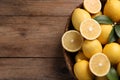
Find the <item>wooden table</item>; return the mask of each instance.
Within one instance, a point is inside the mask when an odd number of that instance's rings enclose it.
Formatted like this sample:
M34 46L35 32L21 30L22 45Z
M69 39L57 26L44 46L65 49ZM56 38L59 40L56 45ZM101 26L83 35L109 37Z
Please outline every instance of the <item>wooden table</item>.
M63 55L61 43L61 37L64 32L65 26L68 18L75 7L79 5L82 0L0 0L0 80L73 80L73 79L69 73L68 69L67 69Z

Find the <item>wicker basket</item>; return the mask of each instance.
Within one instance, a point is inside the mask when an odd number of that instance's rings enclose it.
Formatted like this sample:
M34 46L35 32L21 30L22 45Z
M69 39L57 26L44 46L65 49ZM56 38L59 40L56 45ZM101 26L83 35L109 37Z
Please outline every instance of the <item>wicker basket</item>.
M74 58L77 52L76 53L72 53L68 52L67 51L63 49L64 56L66 63L67 66L69 71L74 78L76 80L77 80L75 76L73 71L73 67L75 63L75 59ZM70 16L67 22L65 29L65 31L72 30L74 30L71 19L71 16ZM100 0L102 4L102 10L103 12L103 8L107 0ZM75 8L81 7L79 8L83 8L82 1L81 1L80 5L77 7Z

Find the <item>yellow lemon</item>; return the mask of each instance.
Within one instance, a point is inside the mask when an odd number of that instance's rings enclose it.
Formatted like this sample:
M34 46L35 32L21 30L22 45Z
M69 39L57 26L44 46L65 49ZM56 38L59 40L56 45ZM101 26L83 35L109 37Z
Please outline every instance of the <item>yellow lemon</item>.
M87 19L91 19L91 17L89 13L83 9L79 8L77 8L73 11L72 16L72 23L75 29L79 31L79 29L81 22Z
M105 5L103 13L104 11L104 15L106 15L111 18L114 22L119 22L120 20L120 0L107 0L106 4Z
M110 62L108 58L105 54L101 53L97 53L95 54L90 58L89 65L90 70L93 74L97 76L102 77L108 74L110 69Z
M99 52L102 52L102 46L100 42L96 39L94 40L85 40L82 46L82 48L84 55L88 58L89 58L93 55Z
M100 35L97 39L102 43L100 44L106 44L108 42L109 36L113 28L112 25L101 25L101 27L102 31Z
M88 58L84 55L82 51L80 51L76 54L75 59L75 61L78 62L78 61L87 60L88 62Z
M83 60L81 61L80 61L76 63L75 62L74 69L74 73L78 80L93 80L93 74L90 72L89 65L88 61L84 60Z
M95 14L92 14L91 17L94 18L103 14L102 13L101 11Z
M86 19L88 20L83 20L85 21L81 22L80 28L80 32L82 36L86 39L91 40L93 40L99 37L101 33L101 27L99 23L93 19Z
M83 4L85 9L89 12L93 14L98 13L101 9L102 6L100 0L84 0Z
M70 52L76 52L80 50L83 42L83 38L79 32L75 30L70 30L68 31L67 31L63 34L62 39L62 45L64 49Z
M112 43L106 44L104 48L103 47L103 52L106 56L107 54L107 56L112 64L118 64L116 63L120 62L120 45L119 44L114 42L115 43Z

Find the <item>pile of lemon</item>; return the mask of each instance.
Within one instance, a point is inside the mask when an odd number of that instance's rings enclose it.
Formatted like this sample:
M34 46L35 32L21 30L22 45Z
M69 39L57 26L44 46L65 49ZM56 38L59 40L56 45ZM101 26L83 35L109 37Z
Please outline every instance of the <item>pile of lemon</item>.
M72 54L77 53L75 57L76 64L75 62L73 69L75 75L78 80L119 80L120 72L120 29L120 23L119 25L120 19L120 0L107 0L104 7L102 12L102 4L100 0L83 0L83 7L85 8L77 8L73 11L71 20L74 28L74 30L69 30L64 33L62 37L62 45L64 49Z

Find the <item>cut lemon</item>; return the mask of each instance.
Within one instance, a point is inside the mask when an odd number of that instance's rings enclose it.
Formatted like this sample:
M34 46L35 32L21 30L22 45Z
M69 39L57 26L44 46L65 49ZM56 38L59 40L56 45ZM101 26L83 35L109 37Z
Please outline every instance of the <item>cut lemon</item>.
M100 12L102 6L100 0L84 0L83 4L85 9L89 12L93 14Z
M96 54L95 54L90 58L89 67L92 73L97 76L101 77L107 75L109 73L110 67L110 62L106 55L102 53L98 53Z
M82 46L83 38L79 32L75 30L72 30L65 32L62 37L62 45L64 49L70 52L75 52L79 50L80 50L81 46Z
M93 19L88 19L86 20L85 20L81 23L80 28L81 35L86 39L91 40L93 40L99 37L101 33L101 27L99 23Z

